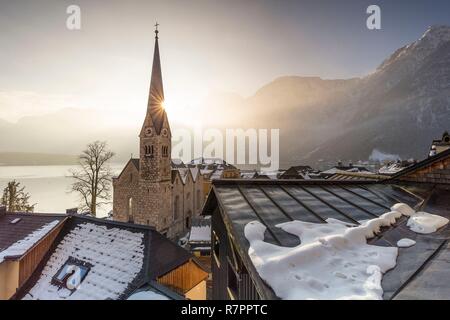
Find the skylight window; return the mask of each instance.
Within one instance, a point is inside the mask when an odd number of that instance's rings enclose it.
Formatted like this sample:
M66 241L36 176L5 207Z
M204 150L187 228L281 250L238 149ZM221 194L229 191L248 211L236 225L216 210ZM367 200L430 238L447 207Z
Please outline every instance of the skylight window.
M64 264L52 279L52 282L56 285L66 288L74 292L81 284L91 269L92 265L86 262L77 259L72 257L69 257L65 264Z
M22 220L21 218L16 218L11 221L10 220L10 224L16 224Z

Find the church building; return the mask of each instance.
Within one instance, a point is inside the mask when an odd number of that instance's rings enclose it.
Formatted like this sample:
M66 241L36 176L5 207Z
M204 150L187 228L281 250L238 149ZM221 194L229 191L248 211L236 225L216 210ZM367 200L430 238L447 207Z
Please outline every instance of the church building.
M158 30L156 24L154 54L147 110L139 137L140 142L138 159L130 159L118 177L113 178L113 220L153 226L160 232L173 239L184 235L189 228L193 217L199 215L205 197L203 190L203 177L198 168L180 168L171 160L171 131L167 115L163 105L164 99L164 94L158 40Z

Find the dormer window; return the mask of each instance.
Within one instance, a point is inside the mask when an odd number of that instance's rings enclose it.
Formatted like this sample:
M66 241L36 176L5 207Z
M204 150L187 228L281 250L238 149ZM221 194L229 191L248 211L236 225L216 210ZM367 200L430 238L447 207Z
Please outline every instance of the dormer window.
M146 145L145 147L144 145L145 156L148 157L153 157L154 155L154 146L152 145Z

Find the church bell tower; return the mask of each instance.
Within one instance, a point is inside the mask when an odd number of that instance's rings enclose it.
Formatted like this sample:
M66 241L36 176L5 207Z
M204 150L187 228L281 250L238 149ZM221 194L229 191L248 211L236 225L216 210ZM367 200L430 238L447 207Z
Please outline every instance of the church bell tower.
M167 234L173 221L172 202L171 167L171 132L167 115L164 106L164 94L159 50L158 35L158 24L155 24L155 43L150 88L146 114L144 122L139 136L140 140L140 147L139 170L140 177L139 182L140 196L142 203L141 211L146 224L154 225L158 231Z
M146 116L139 136L140 140L140 169L141 179L153 183L171 181L171 133L167 115L164 108L164 94L158 40L158 24L156 24L155 37L155 42L151 80Z

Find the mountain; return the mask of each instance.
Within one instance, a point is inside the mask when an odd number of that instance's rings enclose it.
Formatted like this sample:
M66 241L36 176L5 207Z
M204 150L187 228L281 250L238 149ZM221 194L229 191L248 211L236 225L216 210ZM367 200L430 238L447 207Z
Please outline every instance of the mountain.
M197 117L208 127L227 128L280 128L280 159L283 167L300 163L312 165L340 160L364 160L383 157L426 158L431 141L440 137L445 130L450 130L450 26L432 26L418 40L399 49L381 63L373 73L361 78L332 80L315 77L286 76L278 78L259 89L254 95L245 98L235 94L215 92L206 98ZM133 127L122 127L112 126L104 114L100 114L84 109L64 109L53 114L23 118L15 124L0 120L0 151L78 154L88 142L95 140L106 140L117 155L116 162L128 159L131 153L137 154L140 121ZM172 128L177 128L178 124L171 122Z
M72 155L50 154L35 153L15 152L0 152L0 166L27 166L50 165L73 165L78 163L78 158Z
M375 149L386 153L397 154L404 158L414 157L422 158L427 155L431 141L435 138L440 137L443 131L448 130L450 126L450 27L444 26L435 26L429 28L419 40L398 50L380 65L374 73L365 77L351 90L355 96L342 111L350 117L344 121L342 130L319 146L317 150L305 158L309 160L328 159L330 155L344 159L368 159Z
M281 162L284 166L301 162L314 165L319 161L332 162L339 160L368 160L371 156L383 154L397 155L403 158L424 158L427 154L431 141L441 136L443 131L450 129L450 26L433 26L428 29L422 37L413 43L399 49L389 57L371 74L359 79L335 80L326 80L314 77L281 77L268 84L243 103L246 115L252 115L247 122L258 127L280 128L281 144Z

